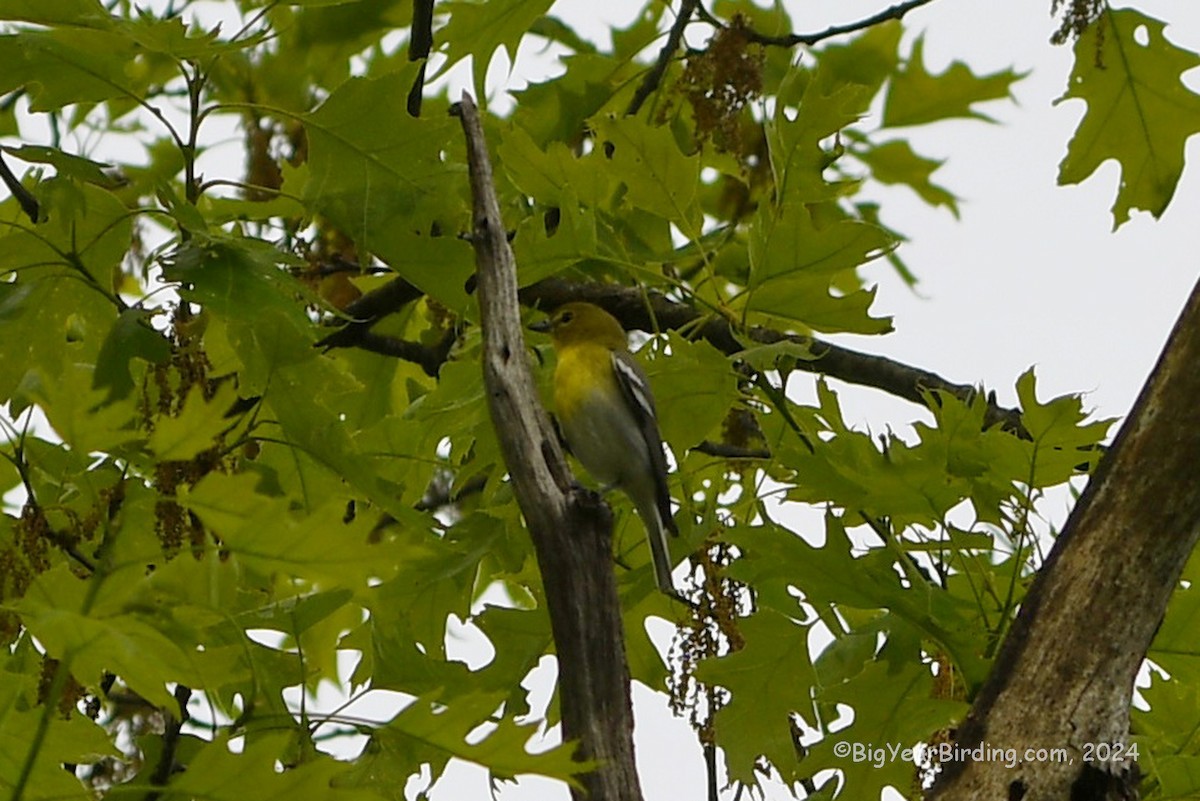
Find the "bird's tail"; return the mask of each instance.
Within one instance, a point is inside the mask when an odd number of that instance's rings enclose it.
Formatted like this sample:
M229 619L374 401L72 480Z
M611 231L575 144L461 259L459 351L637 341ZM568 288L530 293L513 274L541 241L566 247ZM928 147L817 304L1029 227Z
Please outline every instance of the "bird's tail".
M636 503L637 511L645 527L650 547L657 585L662 592L672 596L679 595L673 584L672 575L673 564L668 544L668 525L672 531L675 525L672 520L664 521L656 503L652 499L646 504Z

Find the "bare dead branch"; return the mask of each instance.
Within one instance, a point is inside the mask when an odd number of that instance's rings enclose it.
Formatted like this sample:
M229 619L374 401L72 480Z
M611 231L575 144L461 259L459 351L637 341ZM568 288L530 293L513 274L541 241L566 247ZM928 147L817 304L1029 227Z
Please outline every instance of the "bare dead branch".
M578 757L598 763L594 770L582 776L582 786L571 790L575 800L642 801L632 743L633 718L622 621L613 568L610 509L594 494L576 490L559 444L534 384L522 331L514 260L496 198L491 165L478 112L468 93L456 107L466 137L473 202L472 242L475 250L483 344L482 362L490 412L513 489L531 534L540 568L558 661L564 739L579 741Z

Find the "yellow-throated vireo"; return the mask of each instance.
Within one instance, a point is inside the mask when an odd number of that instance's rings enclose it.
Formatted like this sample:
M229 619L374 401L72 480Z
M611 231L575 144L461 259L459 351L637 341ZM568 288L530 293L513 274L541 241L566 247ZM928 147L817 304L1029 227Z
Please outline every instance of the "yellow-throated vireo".
M616 318L592 303L572 302L557 308L547 320L534 324L531 329L550 332L558 359L554 377L554 402L560 429L569 449L592 476L607 488L616 487L623 491L631 500L646 529L658 586L666 594L678 597L672 581L672 565L666 533L678 534L672 515L667 482L667 464L658 425L655 404L645 372L629 350L626 333Z

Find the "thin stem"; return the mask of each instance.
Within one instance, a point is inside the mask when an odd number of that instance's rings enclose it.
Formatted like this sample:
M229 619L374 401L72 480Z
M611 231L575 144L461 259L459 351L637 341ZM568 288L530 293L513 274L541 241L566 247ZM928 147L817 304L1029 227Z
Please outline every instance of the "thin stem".
M228 179L214 179L200 184L198 194L203 195L210 189L221 186L226 186L246 190L253 190L266 192L292 200L302 204L304 199L297 195L285 192L280 189L273 187Z
M199 186L196 179L195 164L200 126L202 119L200 104L205 77L199 65L193 62L191 76L184 71L188 90L189 112L189 123L188 140L183 149L185 160L185 195L188 202L194 206L199 197Z
M274 1L267 4L248 20L236 34L232 37L231 41L235 42L241 39L249 30L253 26L278 5L278 1Z

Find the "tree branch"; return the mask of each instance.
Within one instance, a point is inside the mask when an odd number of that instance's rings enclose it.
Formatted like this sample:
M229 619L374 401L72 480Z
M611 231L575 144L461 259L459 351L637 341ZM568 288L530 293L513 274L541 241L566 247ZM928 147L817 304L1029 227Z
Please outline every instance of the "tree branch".
M357 334L355 343L359 348L386 356L390 356L420 365L425 373L431 377L437 377L441 366L446 360L456 339L454 331L448 331L440 342L433 346L429 346L403 339L374 333L367 329ZM333 337L321 341L318 345L324 344L330 346L327 341Z
M543 583L559 667L559 686L564 740L578 740L577 758L596 761L595 769L581 777L582 786L570 789L576 801L642 801L632 743L633 717L622 620L613 569L610 510L595 494L573 489L573 480L534 383L521 327L515 265L492 180L492 170L477 109L467 93L454 110L461 117L467 145L473 204L473 231L483 343L482 362L490 412L512 486L533 541Z
M927 391L942 391L967 401L979 392L977 387L953 383L932 372L877 355L862 353L805 335L789 334L759 326L740 331L725 317L705 315L690 306L638 288L612 284L585 284L550 278L521 290L522 302L551 309L570 301L581 300L600 305L619 319L625 327L652 332L662 330L683 330L698 338L702 338L727 355L735 355L744 350L744 340L764 345L789 342L807 349L812 359L796 359L795 369L824 375L855 384L875 388L925 406ZM1007 430L1025 435L1018 410L1001 407L989 397L985 425L1000 424Z
M1130 762L1088 763L1081 752L1086 743L1128 744L1129 708L1136 676L1200 533L1200 483L1193 479L1200 454L1200 370L1200 289L1198 282L1133 410L1081 497L1029 591L966 721L959 729L957 744L968 750L984 742L991 748L1067 747L1072 760L1027 762L1012 771L999 762L951 762L945 765L931 796L944 801L989 798L1133 799Z
M384 317L399 310L409 303L423 297L423 292L404 279L398 277L393 280L357 298L346 306L344 313L353 321L315 343L315 347L330 349L334 348L358 346L375 324Z
M635 115L644 103L659 85L668 66L682 40L684 31L699 4L699 0L682 0L679 12L667 36L667 40L661 49L655 63L647 73L634 95L626 111L627 116Z
M873 354L859 352L814 337L787 333L759 326L742 331L726 318L703 314L691 306L642 289L614 284L585 283L549 278L519 290L520 303L549 310L570 301L581 300L598 304L618 318L626 328L651 332L681 329L696 337L702 338L727 355L735 355L745 349L745 340L764 345L790 342L807 349L813 358L796 360L795 369L824 375L847 382L877 389L924 406L928 390L942 391L967 401L981 391L975 386L955 383L927 370ZM397 348L370 334L370 328L383 317L421 296L421 291L399 277L351 302L345 312L357 320L317 342L317 346L329 348L358 346L417 362L425 366L426 353ZM984 424L997 425L1020 436L1027 436L1018 410L1001 407L989 395Z

